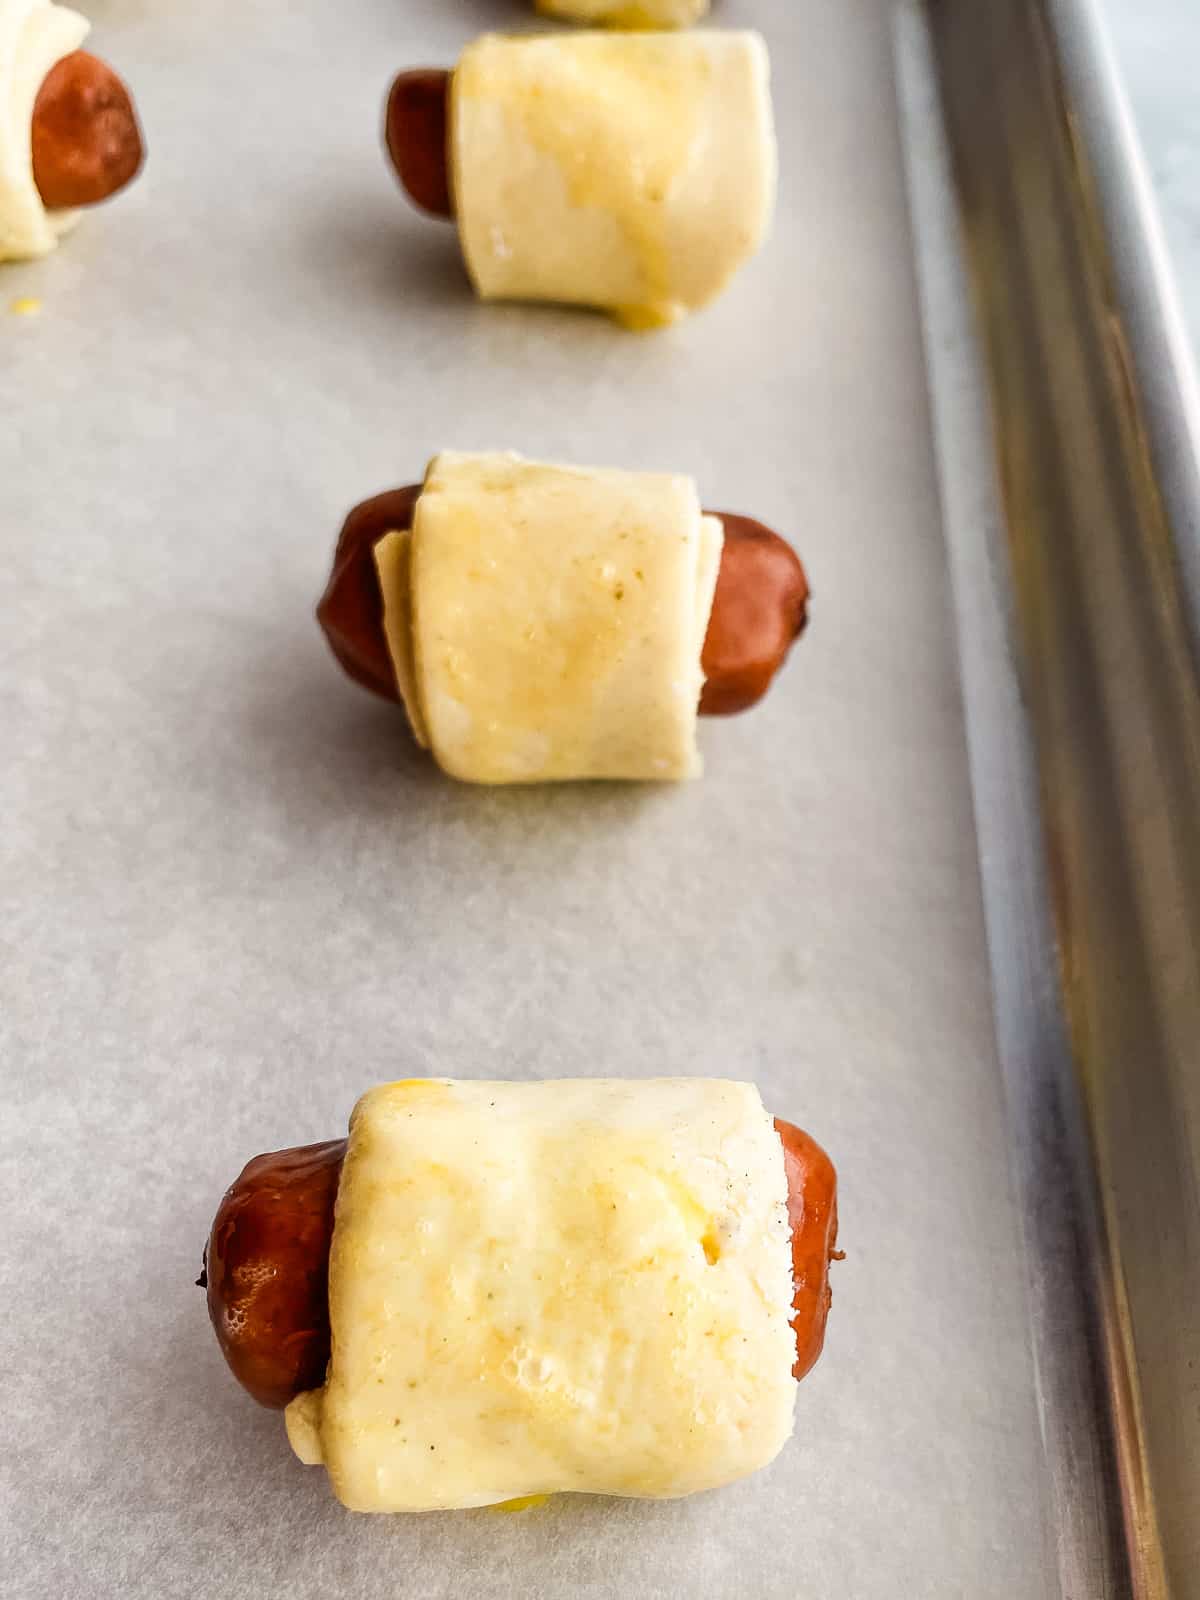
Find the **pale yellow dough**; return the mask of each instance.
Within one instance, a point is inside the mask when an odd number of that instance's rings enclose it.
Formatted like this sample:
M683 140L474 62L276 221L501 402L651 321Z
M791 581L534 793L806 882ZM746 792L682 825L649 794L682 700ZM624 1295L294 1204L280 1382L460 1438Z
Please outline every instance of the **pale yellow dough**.
M414 733L447 773L466 781L499 784L596 778L670 780L699 775L695 725L702 678L700 659L720 562L722 530L719 520L702 514L694 482L683 476L548 465L503 452L477 455L444 452L430 465L410 532L389 534L375 548L389 651Z
M652 29L690 26L706 15L709 9L709 0L536 0L536 10L546 15L583 23L631 29Z
M691 34L598 32L525 38L484 35L465 50L452 79L450 144L456 211L464 257L475 288L483 298L571 302L605 308L635 328L667 324L711 301L759 246L766 234L774 202L776 167L766 48L757 33L700 31Z
M326 1384L293 1400L285 1414L290 1442L303 1462L326 1465L337 1496L352 1510L383 1512L459 1509L563 1491L669 1498L727 1483L769 1464L793 1431L791 1261L783 1149L754 1086L721 1080L583 1080L537 1083L412 1080L372 1089L356 1106L337 1201L330 1270L332 1357Z
M33 177L31 127L34 105L44 79L57 62L79 48L90 30L90 23L76 11L41 0L0 0L0 261L33 259L49 253L78 216L76 211L47 211L42 202Z

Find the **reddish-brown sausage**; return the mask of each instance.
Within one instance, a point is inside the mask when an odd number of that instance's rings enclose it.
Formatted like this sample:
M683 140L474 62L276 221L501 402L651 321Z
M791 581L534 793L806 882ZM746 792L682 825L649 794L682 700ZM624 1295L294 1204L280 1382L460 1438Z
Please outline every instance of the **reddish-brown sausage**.
M419 69L403 72L393 82L386 105L384 139L391 162L410 198L425 211L440 217L453 218L454 208L450 182L447 142L448 133L450 73L439 69Z
M383 603L372 553L375 544L388 532L409 529L422 485L412 485L381 493L355 506L346 518L339 536L330 577L316 614L336 658L351 678L380 695L396 701L400 698L383 631Z
M700 715L724 715L743 711L761 699L805 626L810 590L801 560L786 541L758 521L732 514L718 512L726 533L717 583L701 658L705 680L699 704Z
M84 51L76 51L61 59L46 76L36 98L31 125L33 177L43 204L51 209L91 206L115 194L135 177L143 162L143 143L133 100L118 75L104 62Z
M793 1280L794 1294L792 1323L796 1338L797 1357L792 1376L799 1382L820 1356L832 1294L829 1282L829 1263L843 1258L836 1248L838 1226L835 1168L824 1150L803 1130L778 1118L773 1122L783 1144L788 1188L788 1211L792 1232Z
M207 1289L209 1313L222 1350L238 1381L264 1406L283 1408L294 1395L323 1383L330 1349L327 1277L335 1198L347 1141L343 1139L262 1155L249 1162L221 1202L208 1240L200 1283Z
M745 710L763 696L806 622L809 589L802 564L788 543L760 522L720 512L726 539L701 660L706 677L699 707L701 715L720 715ZM412 485L370 498L353 508L341 530L327 586L316 615L341 666L356 682L391 700L400 699L383 631L383 608L372 550L387 531L408 529L421 486Z
M336 1191L347 1142L340 1140L262 1155L251 1161L223 1198L208 1241L200 1283L207 1288L209 1312L223 1353L235 1377L262 1405L281 1408L298 1393L323 1383L330 1352L327 1281ZM787 1122L774 1122L784 1147L792 1241L796 1359L792 1374L799 1381L820 1355L830 1299L827 1268L837 1253L836 1173L828 1157L807 1134Z

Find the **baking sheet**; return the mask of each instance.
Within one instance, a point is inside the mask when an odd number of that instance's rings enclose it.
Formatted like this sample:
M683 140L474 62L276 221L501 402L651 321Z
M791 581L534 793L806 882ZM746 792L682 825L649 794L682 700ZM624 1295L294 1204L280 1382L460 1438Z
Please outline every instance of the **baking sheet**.
M1035 1362L1064 1598L1200 1595L1200 1371L1200 758L1200 398L1142 161L1095 0L997 0L979 16L940 0L928 7L924 54L945 110L943 149L908 141L927 347L953 581L999 1037L1031 1281ZM949 231L968 245L955 264L932 248Z
M455 264L454 236L406 208L377 154L378 107L394 69L450 60L476 30L523 20L514 5L380 0L145 5L111 0L92 41L135 85L151 146L146 178L44 263L0 270L0 313L22 295L42 300L36 317L0 315L3 808L4 1301L0 1358L8 1375L0 1569L20 1596L583 1596L1040 1597L1053 1591L1024 1288L1008 1180L966 762L905 202L888 13L884 0L726 0L721 23L761 26L771 45L782 157L781 211L770 247L702 318L641 339L581 312L475 305ZM840 1164L844 1245L825 1358L799 1391L796 1439L767 1472L722 1492L666 1505L563 1497L538 1512L371 1519L349 1516L224 1370L193 1278L219 1193L255 1151L335 1135L363 1086L423 1072L457 1075L706 1074L754 1077L771 1107L812 1129ZM708 504L744 509L789 533L807 560L816 593L811 631L764 708L703 730L706 778L682 789L575 787L490 792L452 785L407 746L398 714L341 678L310 617L341 514L357 498L411 478L445 445L694 472Z

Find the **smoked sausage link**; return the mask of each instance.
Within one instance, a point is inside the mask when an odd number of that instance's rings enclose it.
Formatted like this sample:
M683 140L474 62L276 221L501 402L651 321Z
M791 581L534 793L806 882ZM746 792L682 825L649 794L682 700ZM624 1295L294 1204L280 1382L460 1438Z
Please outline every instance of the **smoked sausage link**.
M207 1246L201 1284L207 1288L209 1314L225 1357L237 1381L261 1404L281 1409L297 1394L322 1384L331 1352L327 1285L336 1193L347 1141L339 1140L257 1156L223 1197ZM830 1300L828 1266L837 1254L836 1175L827 1155L807 1134L787 1122L774 1122L784 1147L792 1241L794 1295L793 1318L797 1356L792 1375L799 1380L820 1355Z
M832 1294L829 1282L829 1263L843 1258L836 1248L838 1226L835 1170L827 1154L806 1132L791 1124L776 1118L774 1124L783 1144L788 1188L788 1213L792 1231L793 1280L793 1325L798 1353L792 1376L799 1382L820 1356Z
M454 208L449 175L448 140L450 72L438 69L420 69L403 72L393 81L385 109L384 141L393 166L411 200L434 216L453 218Z
M144 153L139 123L130 94L117 74L104 62L85 51L76 51L61 59L46 76L36 98L31 125L33 177L43 204L50 209L90 206L110 197L133 180L142 165Z
M207 1289L209 1313L222 1351L237 1380L263 1405L282 1409L297 1394L323 1383L330 1352L328 1270L336 1193L347 1142L342 1139L261 1155L249 1162L221 1202L207 1245L201 1282Z
M383 630L383 602L372 552L375 545L388 531L403 531L411 527L414 509L423 485L418 484L381 493L355 506L345 520L338 540L329 581L315 614L339 663L353 680L383 697L398 701L400 697Z
M802 564L788 542L761 523L734 514L718 513L725 529L725 543L701 660L706 679L698 708L702 715L730 714L748 708L763 696L806 623L809 588ZM400 698L383 630L383 607L372 550L385 533L409 528L422 485L411 485L366 499L351 511L341 530L327 587L317 609L317 618L340 665L356 682L391 700Z
M727 715L745 710L762 698L806 624L810 590L801 560L786 541L762 523L735 514L717 513L723 523L725 539L714 599L701 658L705 680L699 704L700 715Z

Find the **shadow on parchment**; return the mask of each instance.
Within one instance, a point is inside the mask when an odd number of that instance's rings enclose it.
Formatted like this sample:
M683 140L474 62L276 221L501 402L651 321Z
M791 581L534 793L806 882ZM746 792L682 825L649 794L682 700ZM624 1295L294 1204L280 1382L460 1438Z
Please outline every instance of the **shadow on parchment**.
M449 308L468 310L476 302L463 262L455 226L446 220L428 217L411 206L397 186L393 192L376 189L359 195L352 209L340 195L327 216L308 212L298 217L293 249L325 285L336 304L365 299L389 315L402 311L409 316Z
M396 809L398 791L429 790L446 781L428 756L412 739L402 707L355 685L341 670L313 617L298 619L272 640L274 668L248 678L244 712L248 734L264 759L263 774L289 813L299 812L315 823L340 812L385 814Z
M292 248L298 261L303 259L329 305L328 316L342 324L348 306L353 310L364 304L385 319L384 329L399 327L399 318L447 322L454 341L509 337L513 320L519 318L530 338L544 337L556 319L567 319L573 338L598 339L606 346L639 337L616 327L605 309L581 304L523 300L483 301L476 296L464 263L456 227L448 220L428 216L411 205L396 185L394 191L363 187L352 197L344 193L331 200L329 213L308 212L298 218Z
M582 782L495 786L469 784L446 776L412 738L402 708L354 684L343 674L312 620L310 636L299 622L262 642L264 668L240 676L245 696L240 710L247 749L252 749L258 778L290 826L303 834L332 824L379 823L419 829L423 820L534 834L545 847L584 828L594 833L628 828L642 811L671 801L676 784Z

